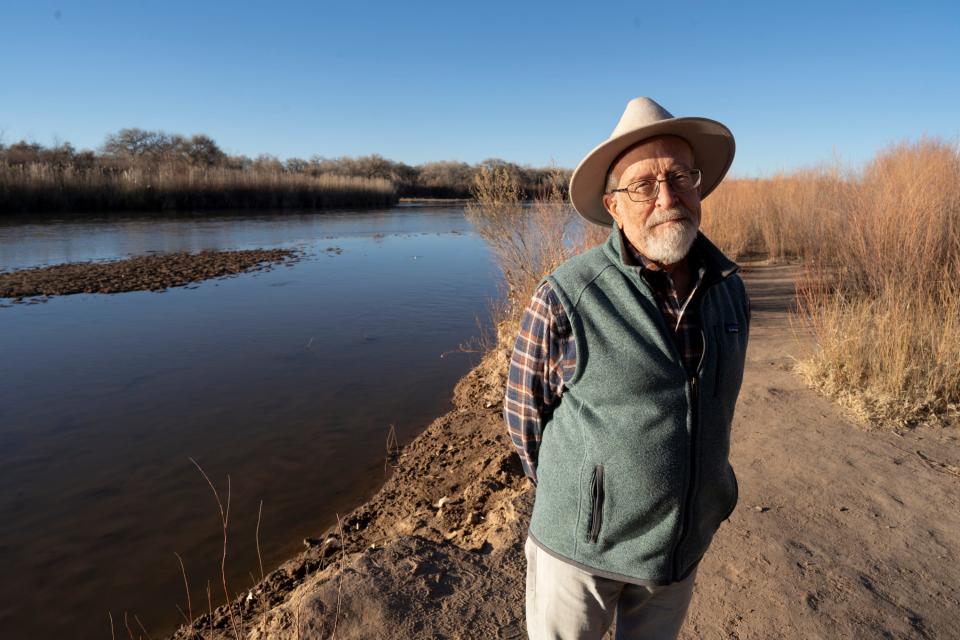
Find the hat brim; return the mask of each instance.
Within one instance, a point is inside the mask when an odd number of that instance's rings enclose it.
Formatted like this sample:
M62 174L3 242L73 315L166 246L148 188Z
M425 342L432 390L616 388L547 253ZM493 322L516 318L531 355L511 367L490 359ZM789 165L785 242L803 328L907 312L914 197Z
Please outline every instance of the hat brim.
M571 202L580 215L598 225L611 226L613 220L603 204L603 197L608 170L619 154L629 147L653 136L673 135L683 138L691 145L697 167L702 173L700 192L701 198L706 198L722 180L731 166L735 152L735 142L732 134L726 126L714 120L694 117L682 117L662 120L605 141L592 150L580 163L572 174L569 188Z

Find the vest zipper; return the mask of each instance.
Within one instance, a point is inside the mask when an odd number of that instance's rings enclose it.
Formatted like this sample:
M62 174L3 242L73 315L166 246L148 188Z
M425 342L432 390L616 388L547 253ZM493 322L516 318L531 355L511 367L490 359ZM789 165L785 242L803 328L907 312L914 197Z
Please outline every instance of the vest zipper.
M689 473L688 484L681 510L679 534L674 549L673 565L674 581L679 581L681 577L680 564L680 548L687 534L688 524L692 517L693 494L695 490L697 478L698 458L699 453L697 446L699 427L699 392L697 376L688 377L691 401L691 411L692 415L690 441Z
M588 539L589 543L596 543L598 539L602 520L604 495L603 478L603 466L598 464L594 469L591 487L592 506Z
M698 375L688 376L680 352L675 346L668 326L662 314L657 313L657 317L661 328L666 330L663 335L667 342L673 349L677 362L684 371L690 392L692 417L691 421L689 469L689 481L681 508L679 532L674 546L672 562L674 581L680 581L680 548L687 534L687 524L691 518L692 500L697 478L698 456L697 442L699 434L699 400ZM704 283L697 300L701 331L702 344L704 349L696 369L698 373L706 357L707 342L703 322L703 306L710 289L717 285L735 272L734 270L714 282ZM640 276L636 276L649 291L650 287ZM651 290L649 299L656 305L656 300Z

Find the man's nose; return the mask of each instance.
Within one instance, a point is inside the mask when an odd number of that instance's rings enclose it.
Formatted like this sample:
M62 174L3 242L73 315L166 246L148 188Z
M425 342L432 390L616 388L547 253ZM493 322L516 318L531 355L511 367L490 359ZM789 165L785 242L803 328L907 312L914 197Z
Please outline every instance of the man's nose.
M662 209L670 209L675 207L678 203L676 194L669 185L669 181L665 180L659 183L658 196L656 202L657 206Z

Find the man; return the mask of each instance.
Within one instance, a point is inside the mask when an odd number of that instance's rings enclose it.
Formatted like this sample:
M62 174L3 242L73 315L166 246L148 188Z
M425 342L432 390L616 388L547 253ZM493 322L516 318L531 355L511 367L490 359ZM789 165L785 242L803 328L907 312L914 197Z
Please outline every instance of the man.
M676 118L648 97L631 100L613 134L584 158L571 177L570 196L575 209L590 222L613 226L608 241L567 261L542 281L523 317L512 358L505 400L505 418L525 471L537 488L525 551L528 563L526 592L527 626L530 638L601 638L617 614L617 638L676 638L687 611L698 564L720 524L730 516L737 502L737 482L728 461L730 427L742 378L749 323L749 302L736 266L698 231L702 200L720 183L734 158L734 138L724 124L703 118Z

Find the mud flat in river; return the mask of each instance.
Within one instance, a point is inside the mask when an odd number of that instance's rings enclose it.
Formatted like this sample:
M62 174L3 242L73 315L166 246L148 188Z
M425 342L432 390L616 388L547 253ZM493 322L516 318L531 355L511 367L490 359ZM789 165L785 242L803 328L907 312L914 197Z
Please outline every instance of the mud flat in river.
M293 263L300 257L300 251L290 249L254 249L250 250L224 251L210 250L195 253L180 252L141 256L106 262L79 262L24 269L0 273L0 299L11 298L13 302L23 302L24 298L42 298L80 293L113 293L150 290L162 290L204 280L268 268L272 265Z

